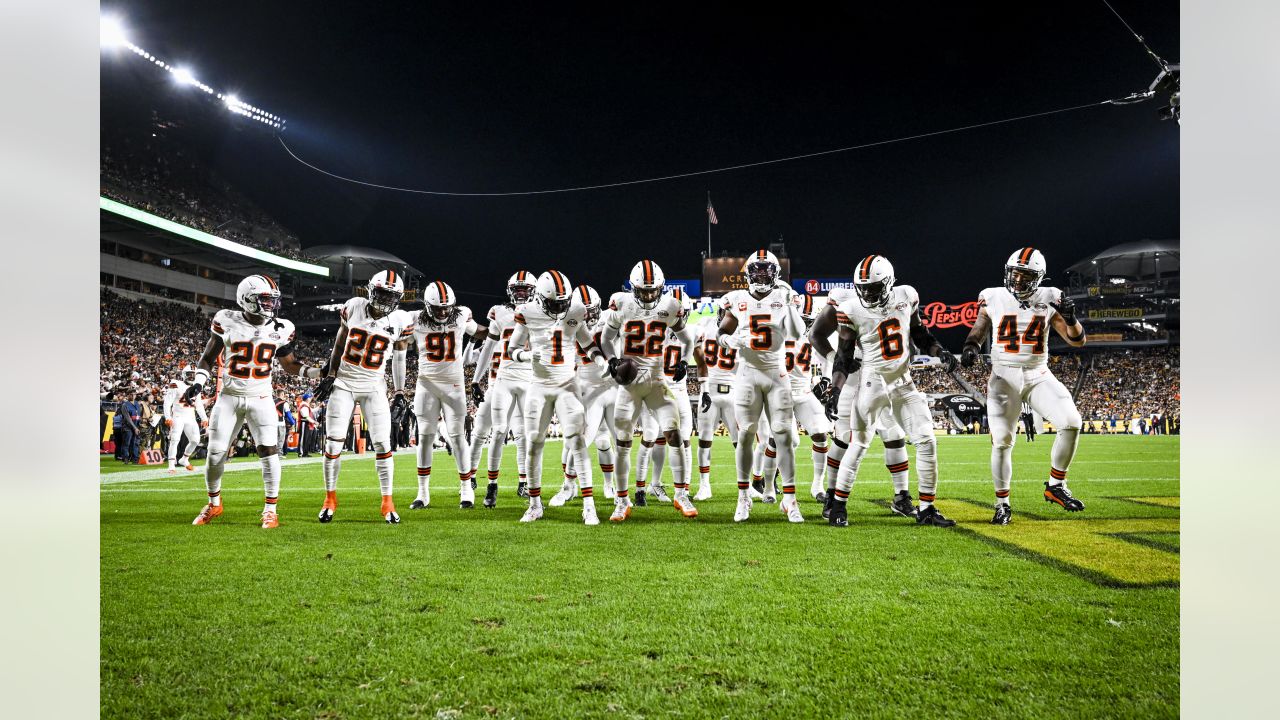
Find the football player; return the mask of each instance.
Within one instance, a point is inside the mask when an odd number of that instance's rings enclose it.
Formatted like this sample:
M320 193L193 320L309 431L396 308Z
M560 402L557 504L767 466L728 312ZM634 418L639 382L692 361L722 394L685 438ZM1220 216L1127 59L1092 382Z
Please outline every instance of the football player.
M493 350L500 347L501 353L497 375L487 394L491 425L488 461L489 486L486 493L486 506L490 508L490 493L495 499L502 455L507 441L508 429L512 431L517 452L518 496L527 498L527 442L523 432L526 392L532 377L529 361L518 361L513 358L509 339L514 332L516 307L533 300L534 278L531 273L521 270L513 274L507 284L508 303L491 306L488 315L488 339L481 351L481 357L488 357ZM478 450L472 453L478 463Z
M1085 505L1072 495L1066 484L1067 471L1074 455L1082 422L1069 390L1049 371L1047 347L1050 327L1072 347L1084 346L1086 334L1076 317L1074 302L1060 289L1041 286L1047 268L1041 251L1026 246L1011 255L1004 267L1004 286L984 289L979 296L979 314L962 350L962 364L971 368L977 361L982 344L991 339L991 372L988 382L987 405L992 443L991 468L996 499L992 524L1004 525L1010 522L1011 451L1023 402L1051 422L1057 434L1051 449L1051 465L1043 498L1071 512L1083 511Z
M567 277L555 270L548 270L540 275L535 286L535 300L516 307L515 318L516 327L509 340L514 361L530 361L532 377L525 400L524 430L528 448L530 503L520 522L534 522L542 517L541 487L543 458L547 430L554 412L559 420L565 443L574 457L583 504L582 517L585 525L597 525L599 521L594 506L591 465L587 450L584 408L576 393L574 342L586 348L589 361L595 363L601 373L607 366L587 327L585 306L573 303L572 288Z
M195 368L187 364L181 369L180 377L171 381L163 399L163 412L169 432L167 461L169 474L176 474L179 463L189 471L195 470L188 459L198 443L201 429L208 426L208 418L202 398L197 397L189 401L186 397L186 390L195 379ZM188 440L182 457L178 459L178 447L183 436Z
M738 430L731 394L738 364L738 354L736 350L723 347L717 342L718 328L724 317L725 309L718 306L716 316L707 318L697 325L694 355L700 378L700 408L698 420L698 435L699 489L694 499L700 501L712 498L712 489L710 479L712 447L716 431L720 423L724 423L731 443L736 449Z
M860 385L860 370L847 374L831 370L836 353L830 339L838 332L837 308L842 303L855 298L855 291L845 288L835 288L830 291L827 302L810 328L809 337L815 351L824 359L823 370L830 377L826 387L827 416L834 419L834 430L828 450L825 493L820 497L815 492L815 498L824 504L823 517L829 519L839 467L848 448L847 439L851 432L851 419L856 392L830 394L830 385L839 375L839 382L854 387ZM875 426L884 446L884 462L890 474L894 494L889 507L895 513L915 520L917 511L909 492L909 461L906 446L906 434L897 423L890 408L886 406L880 410ZM861 367L861 350L855 345L854 352L855 365Z
M689 335L693 342L693 347L685 347L676 331L669 331L663 345L663 376L677 402L678 428L684 447L669 448L671 453L683 453L685 471L692 475L692 449L690 443L693 431L693 411L688 392L687 360L684 375L678 380L674 379L681 369L682 359L690 357L697 342L691 329ZM649 483L648 492L660 503L673 502L666 494L662 481L664 461L667 450L665 438L655 435L649 454L653 480ZM679 302L683 313L687 318L694 308L694 303L681 288L672 288L671 295ZM643 468L637 476L637 504L641 504L641 484L645 482ZM673 479L674 486L680 489L679 479ZM652 422L654 431L658 428L655 418Z
M798 336L803 330L795 292L780 280L781 265L772 253L761 249L748 260L744 268L748 283L748 290L733 290L722 298L721 305L726 311L719 328L718 342L723 347L740 352L740 365L733 389L735 413L739 431L736 452L736 465L739 494L734 520L739 523L749 518L751 507L749 491L755 437L763 412L767 411L770 433L776 443L784 496L780 508L792 523L804 522L795 495L795 465L793 448L790 444L790 425L793 414L793 403L784 354L785 339Z
M822 491L828 450L827 437L831 430L831 422L818 395L825 397L825 384L815 386L812 381L812 369L822 365L821 356L814 355L808 332L817 317L819 305L810 294L800 298L800 313L805 329L798 336L785 342L785 365L790 375L794 420L790 425L790 441L794 449L800 443L796 423L803 427L811 440L813 474L810 493L817 497ZM769 438L762 466L762 474L768 488L772 486L776 465L776 440Z
M917 450L919 508L916 514L916 524L951 528L956 522L944 517L935 506L937 479L937 451L932 419L926 398L915 386L909 370L912 342L925 353L938 357L949 372L955 368L956 359L932 337L919 315L919 297L913 286L895 286L894 268L886 257L870 254L859 263L854 279L856 298L844 300L837 308L839 343L832 367L844 375L833 380L832 391L836 403L844 391L854 393L849 447L840 464L829 519L830 525L847 526L847 499L882 408L888 407ZM847 388L846 377L861 369L858 386ZM861 361L855 357L855 347L862 349Z
M576 370L576 385L579 398L583 405L586 437L594 436L598 462L603 477L601 485L606 498L615 498L613 449L611 436L614 423L613 403L616 385L608 376L600 373L596 364L590 361L587 348L577 343L578 362ZM595 289L586 285L580 285L574 289L574 302L583 305L586 325L598 348L602 329L602 301ZM577 473L573 456L563 444L562 461L565 465L566 483L550 502L553 507L561 506L578 494Z
M633 362L637 372L633 382L618 387L615 408L615 431L618 447L617 495L610 521L623 523L633 510L625 483L629 475L631 444L640 409L645 406L654 413L669 448L677 450L683 447L679 427L678 400L672 393L663 369L663 344L669 330L677 333L683 348L692 348L692 335L679 301L671 295L664 293L665 279L660 267L651 260L642 260L633 267L630 275L631 295L617 294L611 301L611 311L601 335L600 349L608 360L610 376L617 378L617 369L623 357ZM688 493L689 468L684 462L684 452L674 452L670 461L675 489L673 504L685 517L697 517L697 511ZM677 360L671 379L682 382L688 369L687 355Z
M183 398L192 405L198 404L216 363L221 373L222 386L210 414L205 480L209 501L194 520L193 525L205 525L222 514L221 481L230 443L239 433L242 424L248 424L261 462L265 499L260 525L265 529L277 528L279 520L277 505L280 476L277 417L272 396L273 362L278 363L287 373L310 379L321 378L322 369L304 366L293 352L294 326L290 321L277 317L281 294L275 281L266 275L252 275L238 283L236 297L240 310L219 310L212 320L210 337Z
M433 449L442 410L444 415L445 426L460 479L460 508L471 509L474 504L470 447L464 429L468 398L464 378L463 360L466 337L481 341L487 337L487 327L476 324L468 307L458 305L454 290L441 280L427 284L424 294L424 309L418 313L412 326L412 340L416 343L418 354L417 386L414 397L414 413L418 420L417 471L419 490L411 509L426 508L430 503L429 485L433 459ZM396 387L404 387L407 363L407 349L410 339L397 342L393 359L393 379ZM397 402L404 403L403 394L397 394Z
M328 398L326 414L326 445L323 463L326 497L318 517L321 523L332 522L337 505L336 487L341 465L341 453L356 404L360 405L375 450L375 465L382 496L381 513L387 523L394 524L401 522L392 498L394 469L393 453L390 446L391 416L386 387L385 372L387 361L397 343L411 339L417 314L397 308L404 291L403 277L393 269L375 273L367 285L367 297L354 297L346 302L340 312L341 324L335 338L329 364L329 373L315 395L321 399ZM396 393L403 393L405 377L392 374ZM429 421L424 417L419 417L420 424Z

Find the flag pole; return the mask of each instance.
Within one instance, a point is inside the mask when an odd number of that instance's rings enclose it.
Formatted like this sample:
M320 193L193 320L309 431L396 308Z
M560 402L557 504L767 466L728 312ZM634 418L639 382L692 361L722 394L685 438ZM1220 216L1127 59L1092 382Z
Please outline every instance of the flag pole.
M711 245L711 225L710 210L711 204L709 191L707 191L707 210L706 214L707 232L707 258L711 258L712 254Z

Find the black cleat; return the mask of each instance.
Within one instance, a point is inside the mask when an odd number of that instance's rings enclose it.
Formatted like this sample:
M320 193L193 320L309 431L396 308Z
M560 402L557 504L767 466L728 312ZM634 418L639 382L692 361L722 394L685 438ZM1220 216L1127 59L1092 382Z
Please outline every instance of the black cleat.
M640 507L647 507L647 494L645 490L637 490L635 494L633 504Z
M822 505L825 505L827 497L827 493L824 491L819 491L819 493L814 496L815 502Z
M927 507L919 509L916 516L916 521L918 525L931 525L939 527L951 527L956 525L956 521L945 518L938 510L936 506L931 505Z
M498 490L498 485L495 481L487 484L487 488L483 504L487 508L492 508L496 507L497 494Z
M1052 503L1058 504L1066 510L1070 512L1084 511L1084 504L1079 500L1074 498L1065 483L1057 485L1050 485L1046 480L1044 495L1046 501Z
M319 523L327 523L331 522L334 516L334 511L330 508L322 508L318 516Z
M518 485L517 492L518 497L525 498L529 498L528 489L528 484L524 481L520 481Z
M413 510L424 509L428 507L424 501L420 499L416 499L410 504L410 509Z
M836 500L831 503L828 516L828 522L830 526L844 527L848 527L847 510L847 501L842 501Z
M994 525L1007 525L1010 523L1012 514L1010 506L1004 503L998 503L995 508L995 513L990 523Z
M754 479L752 482L752 487L755 491L763 496L765 488L764 481L761 479Z
M473 476L470 481L472 490L475 490L477 487L477 482L476 480Z
M833 507L835 500L834 491L826 493L824 500L824 506L822 512L822 517L829 520L832 507Z
M904 517L917 518L917 510L912 501L909 491L902 491L895 494L891 502L891 511Z
M473 509L474 505L473 501L464 500L460 502L460 509Z

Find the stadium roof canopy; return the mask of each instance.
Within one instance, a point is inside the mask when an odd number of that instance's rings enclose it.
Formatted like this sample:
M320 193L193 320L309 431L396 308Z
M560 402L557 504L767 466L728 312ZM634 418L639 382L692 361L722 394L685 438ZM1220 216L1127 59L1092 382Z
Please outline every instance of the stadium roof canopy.
M364 280L384 269L395 269L410 277L420 277L424 274L395 255L379 249L352 245L324 245L303 248L304 254L331 269L331 276L340 279L347 277L348 262L350 266L351 278L355 280Z
M1107 275L1137 279L1152 278L1158 275L1177 275L1180 269L1180 244L1178 239L1168 240L1145 240L1121 244L1105 249L1070 266L1066 271L1083 275Z

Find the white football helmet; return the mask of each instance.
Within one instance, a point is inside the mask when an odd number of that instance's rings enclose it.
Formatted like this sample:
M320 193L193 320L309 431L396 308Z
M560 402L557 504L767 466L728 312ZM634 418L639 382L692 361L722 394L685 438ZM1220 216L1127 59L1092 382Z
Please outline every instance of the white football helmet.
M877 255L869 255L860 262L854 277L855 291L864 307L869 308L875 308L882 307L888 304L895 281L893 266L885 257Z
M281 305L281 294L277 283L269 277L264 275L254 275L244 278L237 287L237 302L244 312L270 319L274 318Z
M195 373L195 369L192 365L188 364L182 367L180 374L181 379L185 382L189 383L194 380Z
M567 277L556 270L549 270L544 272L538 277L534 292L540 306L550 316L558 318L568 313L572 303L572 287Z
M575 301L584 306L586 313L586 318L589 323L594 323L599 319L601 312L601 300L596 290L588 285L579 285L574 289L573 293Z
M1046 263L1041 252L1031 247L1024 247L1012 254L1005 264L1004 283L1006 289L1020 301L1024 302L1030 299L1034 294L1043 280L1046 273Z
M526 270L519 270L509 278L506 288L509 303L513 306L528 302L532 297L535 285L533 275Z
M427 287L424 293L424 303L423 318L438 325L445 325L453 321L457 316L459 312L456 295L450 286L442 281L433 281Z
M820 310L819 304L815 300L813 296L809 294L797 296L800 313L806 328L812 327Z
M679 302L682 312L686 315L693 311L694 302L681 287L673 287L671 293L674 298Z
M755 294L764 294L772 291L781 275L781 266L776 256L767 250L761 249L748 259L743 268L743 273L747 278L750 291Z
M367 284L368 298L371 306L383 315L389 314L396 309L399 302L404 293L404 283L402 275L393 270L384 270L374 275Z
M665 278L661 269L655 262L646 259L639 262L633 267L630 276L630 284L632 293L637 303L646 310L651 310L658 306L665 284Z

